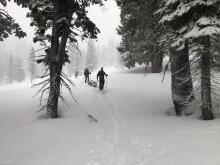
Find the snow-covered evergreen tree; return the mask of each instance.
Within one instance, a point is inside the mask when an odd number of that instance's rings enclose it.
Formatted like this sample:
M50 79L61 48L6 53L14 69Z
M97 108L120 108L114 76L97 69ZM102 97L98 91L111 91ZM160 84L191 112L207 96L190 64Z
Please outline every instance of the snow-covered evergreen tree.
M211 52L213 57L213 66L215 70L220 71L220 35L216 35L216 36L214 41L216 42L212 42L213 47L212 48Z
M171 47L175 47L179 51L185 49L186 45L186 42L192 44L196 45L194 50L196 53L196 55L199 59L199 63L201 71L201 101L202 117L204 120L208 120L213 119L211 96L211 83L210 74L212 56L211 53L211 38L215 35L220 33L220 29L219 10L220 0L193 0L189 1L177 0L163 0L163 6L158 12L162 13L163 17L160 22L172 28L174 36L174 41Z
M158 22L161 16L153 14L158 10L160 1L156 0L143 0L135 1L117 0L118 5L121 9L121 25L118 29L118 34L122 36L122 40L118 49L120 53L121 52L123 60L126 66L130 68L135 66L135 63L148 65L151 61L152 72L161 72L162 70L163 52L164 54L163 45L159 44L158 40L160 36L164 30L162 26L159 26Z
M0 52L0 84L3 84L5 80L6 70L5 66L5 62L7 59L8 58L4 58L2 54Z
M15 81L20 82L22 82L25 78L25 71L24 71L22 59L19 57L14 57L13 54L10 54L8 66L8 80L10 84Z
M6 7L8 2L8 0L1 0L0 3L1 4L0 11L0 22L1 26L0 27L0 41L3 41L6 37L7 39L10 35L14 34L16 37L21 38L25 37L27 33L23 32L18 23L15 22L15 21L8 13L5 9L4 7Z

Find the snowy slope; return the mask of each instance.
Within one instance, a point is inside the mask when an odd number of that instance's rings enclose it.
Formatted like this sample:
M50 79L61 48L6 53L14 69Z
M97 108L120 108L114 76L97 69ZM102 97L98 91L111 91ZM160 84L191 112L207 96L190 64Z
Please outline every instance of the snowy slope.
M121 70L108 72L110 76L107 81L106 93L102 94L96 89L86 85L82 79L73 79L77 86L73 89L75 95L80 103L80 106L73 102L67 91L63 89L63 93L67 99L68 105L61 104L63 118L52 120L43 118L43 113L34 113L39 108L37 99L31 99L36 89L30 89L30 85L21 85L17 88L13 87L1 87L0 94L0 165L90 165L197 165L220 165L220 160L219 156L220 150L219 144L220 132L220 123L219 119L212 121L199 121L197 113L189 117L175 117L166 115L166 110L172 106L170 91L170 75L167 76L164 83L161 83L162 74L146 74L142 73L143 69L140 68L132 71ZM83 111L90 113L98 119L98 123L92 122L86 116ZM93 79L95 79L95 74L93 74Z

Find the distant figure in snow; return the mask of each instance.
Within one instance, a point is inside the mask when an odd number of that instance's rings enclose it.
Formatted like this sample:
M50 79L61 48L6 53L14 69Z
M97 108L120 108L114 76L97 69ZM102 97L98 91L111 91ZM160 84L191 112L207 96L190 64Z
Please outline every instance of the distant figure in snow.
M85 83L89 82L89 75L92 73L87 69L89 68L85 68L84 73L85 79Z
M102 66L101 68L97 75L97 82L99 79L99 90L103 90L105 82L105 75L107 77L108 76L104 71Z

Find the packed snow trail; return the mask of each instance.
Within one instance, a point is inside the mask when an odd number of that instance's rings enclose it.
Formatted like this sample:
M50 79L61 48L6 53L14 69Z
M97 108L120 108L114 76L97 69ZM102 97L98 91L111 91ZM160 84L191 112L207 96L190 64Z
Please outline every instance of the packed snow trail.
M105 88L105 90L104 95L102 92L98 91L95 88L95 97L96 101L100 108L106 111L107 111L109 117L110 116L112 118L111 121L112 127L113 125L112 138L112 148L114 156L113 159L114 160L113 164L118 165L119 165L118 155L119 153L117 146L119 145L119 133L122 128L122 121L119 114L117 109L115 108L110 99L107 92L107 88ZM104 132L103 129L102 132Z
M142 163L142 161L140 157L142 155L144 158L143 153L147 153L150 154L150 149L152 145L150 144L145 145L147 146L141 146L142 150L142 154L136 157L136 156L131 157L131 155L135 155L136 154L131 151L136 147L134 146L139 145L139 140L135 138L139 136L134 134L137 128L132 126L128 123L125 124L120 115L120 113L118 109L113 102L111 98L111 91L115 92L121 92L119 91L112 91L115 89L109 88L111 89L106 89L107 93L106 91L104 95L95 89L94 91L95 91L94 97L100 109L104 110L105 112L102 111L101 113L105 113L105 117L100 119L101 120L107 120L104 118L108 117L111 118L111 121L108 121L108 124L111 123L112 127L108 128L109 129L104 128L100 131L104 134L107 134L109 130L113 129L112 130L111 137L112 135L111 140L105 139L103 139L101 146L107 146L102 149L103 153L107 151L110 154L101 153L104 155L108 155L108 157L103 160L97 159L93 160L93 164L99 164L120 165L131 164L136 163L134 164ZM126 116L127 114L131 120L128 122L132 121L133 126L136 126L136 122L127 112ZM106 159L109 159L107 164ZM112 147L108 147L110 144ZM126 137L123 135L125 133ZM165 151L160 152L161 153Z
M73 86L73 92L80 104L80 108L72 99L66 90L62 90L62 93L66 99L68 106L63 103L59 103L62 110L62 118L54 120L49 119L45 119L44 112L38 113L34 112L39 108L39 99L31 99L37 89L31 89L30 84L15 86L0 87L0 165L109 165L202 165L220 165L220 160L219 156L220 150L219 144L220 130L220 121L218 117L213 121L204 122L198 119L199 114L195 112L192 116L184 117L167 116L166 110L172 106L170 90L170 76L168 74L163 84L161 82L162 74L144 74L142 68L129 71L121 71L109 72L107 91L104 95L96 89L85 84L83 79L72 79L76 84L75 89ZM82 109L93 115L98 119L97 123L90 120ZM92 79L96 78L94 73Z

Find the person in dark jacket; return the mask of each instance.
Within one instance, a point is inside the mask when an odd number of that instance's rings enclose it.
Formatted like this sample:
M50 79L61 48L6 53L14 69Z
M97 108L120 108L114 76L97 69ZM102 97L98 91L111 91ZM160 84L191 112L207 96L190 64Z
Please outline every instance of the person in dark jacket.
M87 69L89 68L85 68L84 73L85 79L85 83L89 82L89 75L92 73Z
M105 77L109 76L104 72L103 67L101 67L101 69L97 74L97 82L99 79L99 90L103 90L105 82Z

